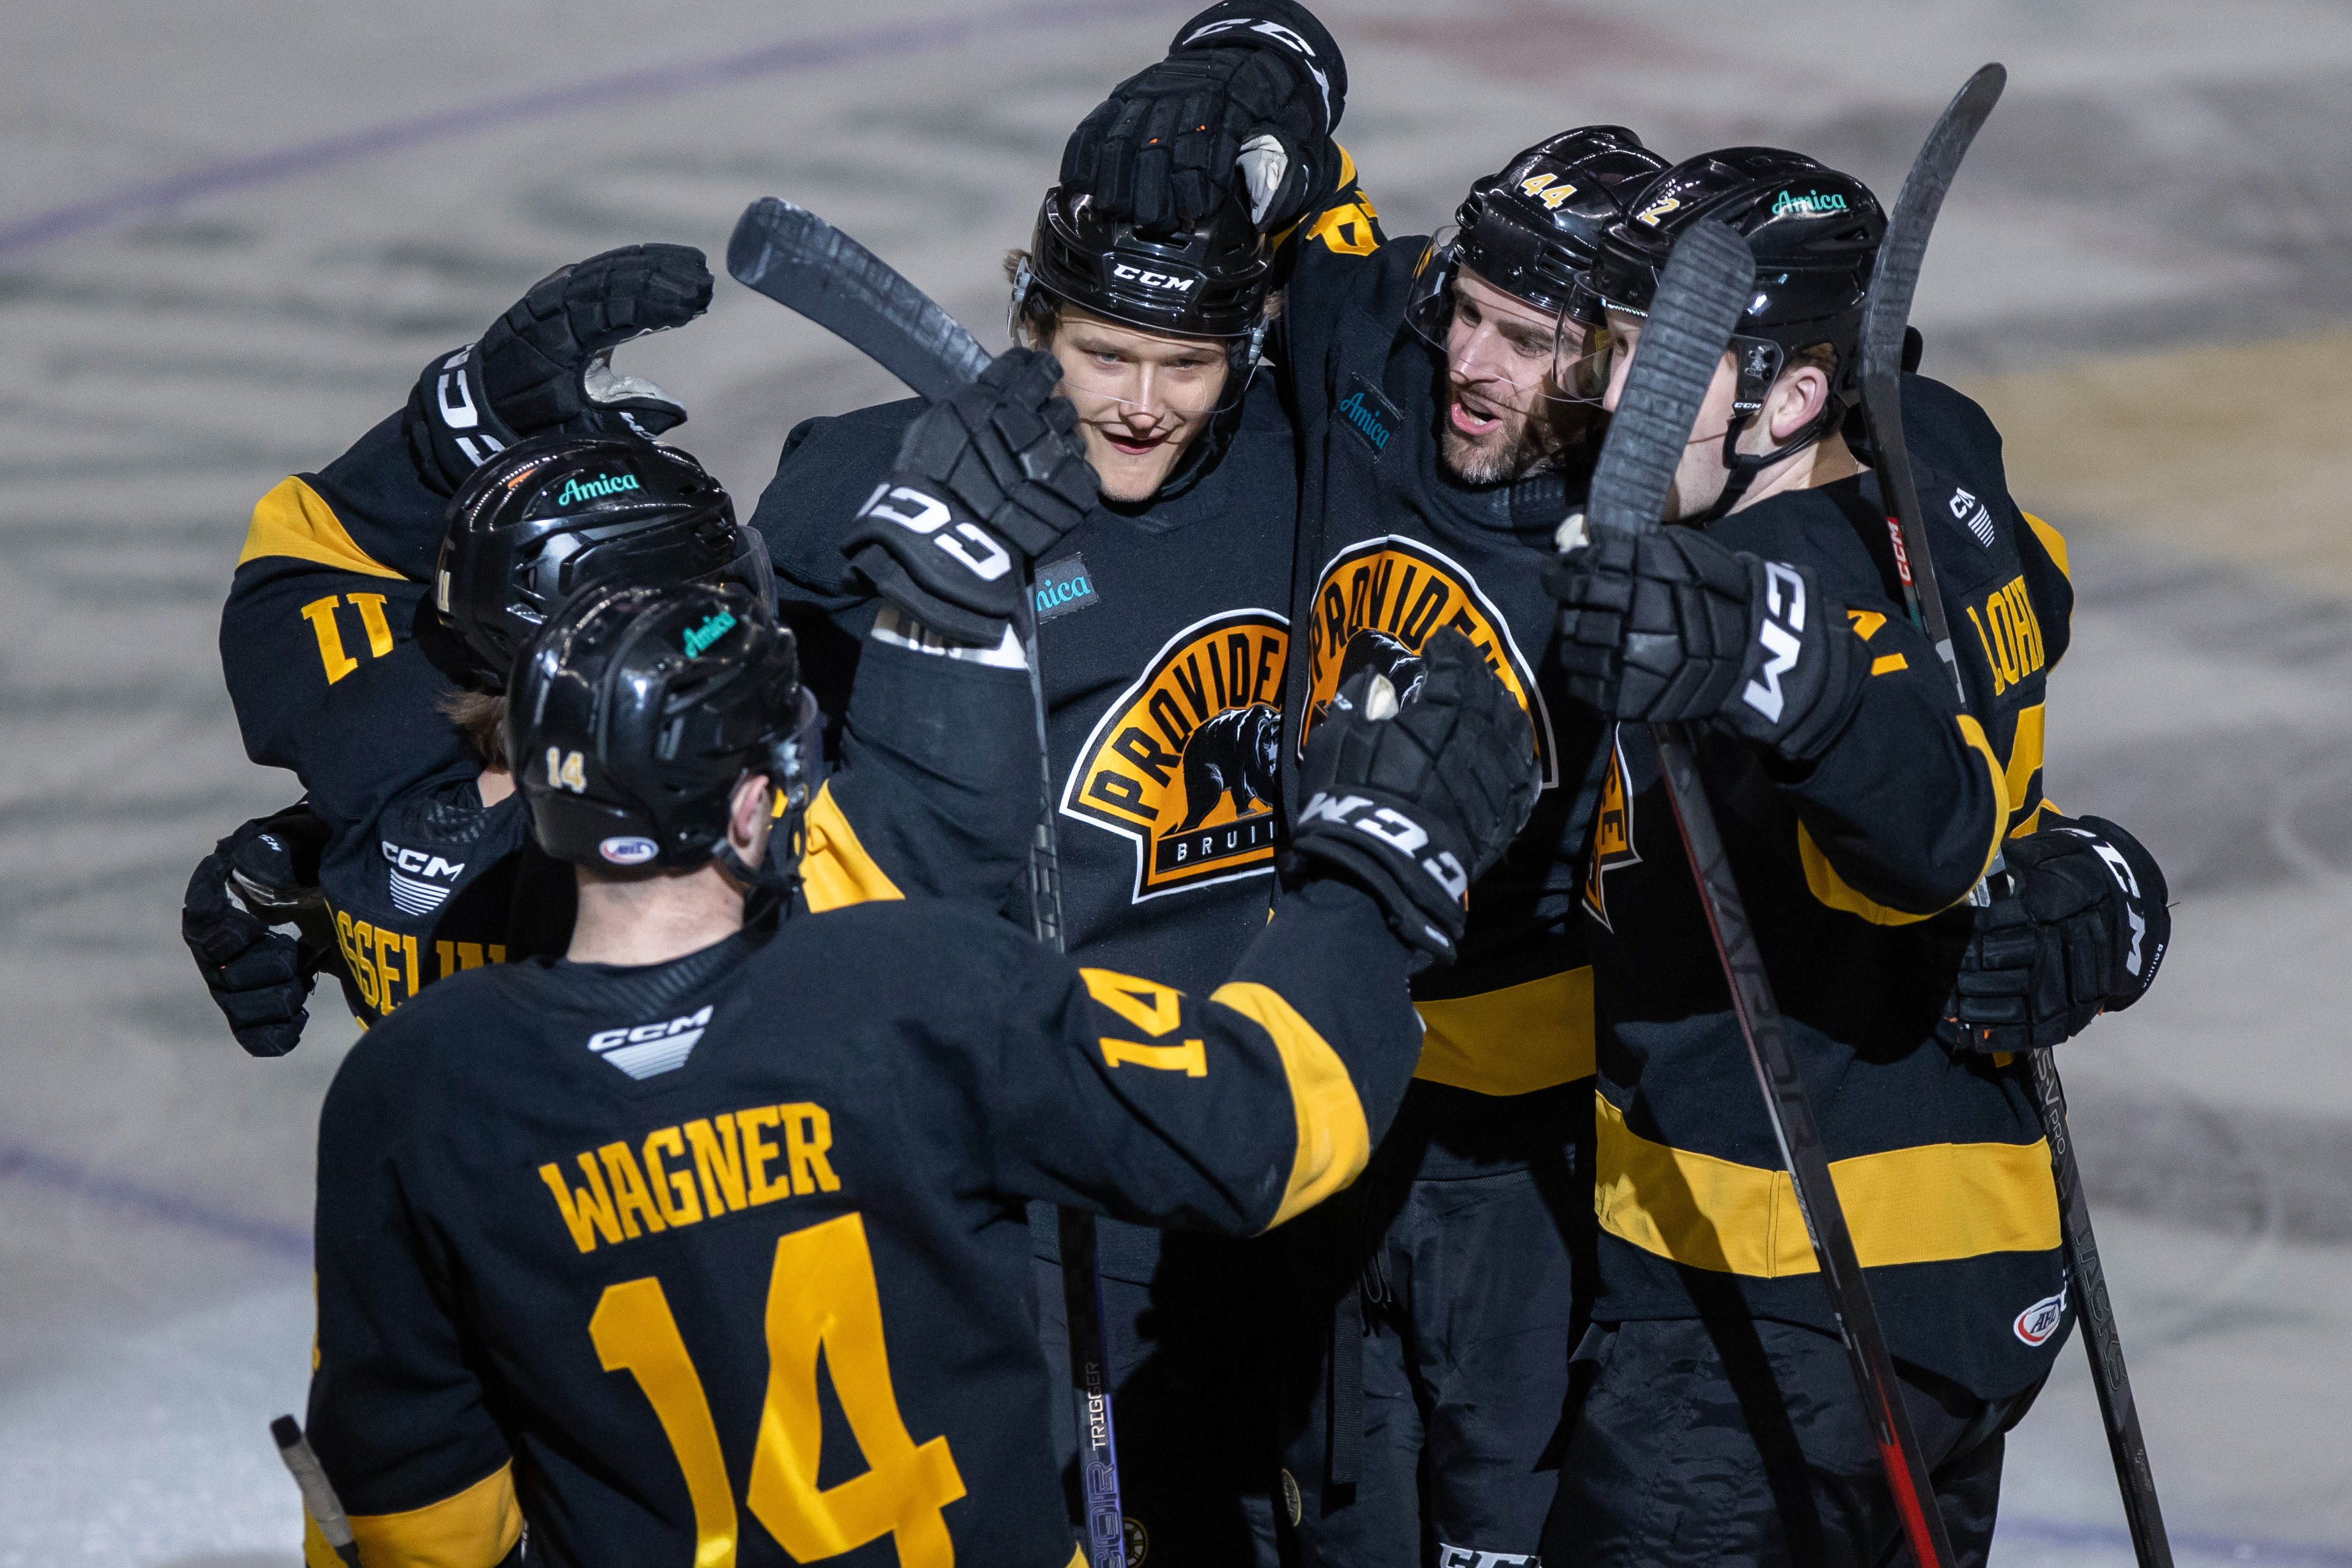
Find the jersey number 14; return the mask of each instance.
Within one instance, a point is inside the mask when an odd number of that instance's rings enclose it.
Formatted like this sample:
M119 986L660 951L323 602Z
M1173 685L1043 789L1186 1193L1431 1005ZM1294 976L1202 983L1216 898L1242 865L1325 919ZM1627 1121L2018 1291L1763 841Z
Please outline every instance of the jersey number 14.
M782 1237L777 1245L764 1318L771 1371L744 1500L752 1514L795 1561L812 1563L893 1533L901 1568L949 1568L954 1553L941 1510L966 1491L944 1436L916 1445L896 1402L887 1361L877 1281L861 1215L851 1214ZM709 1405L658 1279L648 1277L607 1287L588 1328L605 1371L632 1373L674 1450L691 1498L698 1534L697 1568L733 1568L738 1533L736 1503ZM822 1432L817 1373L822 1350L840 1404L868 1467L866 1472L822 1490L817 1483Z

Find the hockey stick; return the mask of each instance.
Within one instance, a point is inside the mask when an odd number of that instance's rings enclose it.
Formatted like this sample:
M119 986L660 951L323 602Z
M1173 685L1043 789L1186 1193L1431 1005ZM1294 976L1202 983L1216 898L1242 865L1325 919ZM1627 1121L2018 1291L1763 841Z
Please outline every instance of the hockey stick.
M1923 1568L1949 1568L1952 1559L1939 1511L1829 1167L1825 1148L1729 864L1685 727L1679 722L1653 725L1655 748L1740 1027L1868 1417L1885 1477L1915 1560ZM1637 532L1656 529L1678 462L1755 279L1755 260L1745 241L1717 221L1698 222L1678 240L1661 279L1591 483L1587 519L1592 526Z
M352 1527L330 1480L295 1418L288 1414L271 1421L270 1431L282 1460L299 1488L310 1516L338 1559L350 1568L361 1568L361 1560Z
M1958 685L1959 675L1902 424L1899 374L1903 339L1924 253L1945 195L1969 146L2003 89L2005 71L1990 63L1967 82L1931 131L1898 196L1868 292L1863 331L1860 374L1883 497L1895 510L1898 568L1914 623L1932 640ZM2027 1052L2037 1104L2049 1144L2062 1215L2062 1238L2135 1552L2141 1568L2170 1568L2172 1558L2068 1124L2065 1099L2051 1048Z
M745 209L730 240L728 269L740 283L825 327L892 373L928 402L943 401L974 380L992 360L969 331L887 263L813 213L776 198L762 198ZM1109 1395L1106 1331L1094 1215L1067 1206L1059 1210L1057 1230L1092 1568L1124 1568L1124 1529ZM1027 665L1040 761L1040 809L1030 864L1033 921L1037 940L1058 952L1066 950L1052 773L1037 644L1033 562L1015 620Z

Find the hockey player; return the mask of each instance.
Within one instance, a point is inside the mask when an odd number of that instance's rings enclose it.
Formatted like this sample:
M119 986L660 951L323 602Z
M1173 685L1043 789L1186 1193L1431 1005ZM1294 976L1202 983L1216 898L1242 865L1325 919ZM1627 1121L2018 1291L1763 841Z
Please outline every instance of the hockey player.
M1548 1469L1567 1395L1578 1238L1590 1229L1590 1181L1577 1153L1591 1130L1591 985L1576 901L1579 830L1573 809L1598 727L1570 703L1546 653L1558 607L1539 587L1556 529L1584 484L1597 402L1577 285L1601 226L1618 214L1612 194L1665 166L1628 131L1599 126L1549 138L1473 186L1452 236L1387 241L1345 155L1329 138L1346 74L1329 37L1302 6L1244 1L1213 6L1182 25L1166 60L1124 83L1071 139L1063 173L1104 211L1151 226L1183 223L1222 190L1273 191L1261 223L1289 234L1284 310L1271 353L1302 434L1300 640L1288 687L1285 756L1309 742L1339 685L1363 667L1410 676L1427 637L1448 626L1470 636L1526 710L1543 763L1546 793L1519 844L1476 890L1457 963L1417 979L1414 998L1429 1031L1414 1084L1365 1182L1290 1236L1303 1298L1328 1350L1306 1364L1318 1387L1287 1458L1285 1498L1310 1561L1352 1564L1515 1561L1532 1552L1554 1489Z
M1280 710L1289 635L1297 468L1290 426L1256 351L1268 321L1271 268L1243 203L1226 205L1186 230L1148 237L1057 190L1042 201L1030 247L1013 260L1012 326L1025 352L1050 351L1100 485L1057 548L1039 557L1036 608L1067 950L1084 963L1150 974L1192 994L1211 990L1264 930L1274 889L1277 842ZM1280 1258L1270 1247L1196 1234L1169 1236L1109 1220L1097 1226L1114 1406L1131 1555L1171 1568L1247 1561L1271 1530L1276 1456L1264 1402ZM814 686L835 708L876 608L893 599L927 626L967 637L993 637L1017 578L981 582L944 551L903 570L872 553L903 531L882 514L906 510L881 490L893 465L917 465L987 516L1003 456L963 468L923 454L908 433L923 406L909 399L797 426L753 520L774 550L785 614L802 633ZM1066 1362L1054 1216L1038 1207L1039 1292L1053 1365ZM1077 1503L1075 1423L1057 1405L1056 1436ZM1007 887L1017 917L1026 916L1024 891Z
M1079 1563L1050 1458L1024 1197L1097 1206L1137 1221L1252 1233L1281 1223L1352 1179L1394 1106L1421 1037L1403 984L1415 931L1446 910L1516 828L1535 792L1524 723L1466 640L1439 638L1415 694L1368 672L1350 682L1306 763L1323 809L1295 837L1307 876L1212 995L1051 955L1011 923L935 901L871 900L819 918L779 919L764 865L772 802L807 798L793 638L740 589L583 595L552 621L519 674L509 731L538 840L578 868L580 912L566 955L488 967L433 988L363 1039L341 1067L321 1118L318 1210L320 1324L309 1433L371 1565L497 1563L527 1528L534 1563L815 1563L885 1541L905 1565ZM638 868L609 864L616 832L653 847ZM336 1561L313 1529L305 1550L315 1568Z
M1905 416L1968 688L1968 710L1901 605L1902 567L1875 483L1839 434L1856 394L1860 312L1884 218L1861 183L1795 153L1745 147L1695 158L1662 174L1604 237L1591 286L1606 303L1616 390L1641 342L1643 313L1674 237L1696 221L1727 221L1757 252L1759 280L1678 466L1664 531L1637 539L1563 534L1569 552L1546 582L1562 604L1559 652L1576 699L1614 722L1584 900L1601 1024L1595 1165L1599 1300L1577 1358L1590 1373L1541 1551L1547 1563L1878 1563L1898 1550L1901 1529L1748 1065L1646 727L1659 720L1693 722L1708 791L1837 1173L1837 1184L1959 1563L1981 1563L1991 1533L2004 1433L2032 1403L2070 1320L2049 1154L2016 1048L2032 1027L1945 1047L1936 1026L1972 924L1968 896L2005 847L2022 871L2017 910L1986 928L1960 1005L1990 989L1985 948L2039 944L2026 905L2059 921L2086 906L2074 874L2095 867L2123 915L2095 949L2078 924L2060 989L2095 1008L2127 1006L2151 981L2168 936L2161 873L2114 824L2061 819L2041 796L2041 725L2046 670L2066 646L2064 542L2009 500L1993 429L1972 403L1931 381L1906 377Z

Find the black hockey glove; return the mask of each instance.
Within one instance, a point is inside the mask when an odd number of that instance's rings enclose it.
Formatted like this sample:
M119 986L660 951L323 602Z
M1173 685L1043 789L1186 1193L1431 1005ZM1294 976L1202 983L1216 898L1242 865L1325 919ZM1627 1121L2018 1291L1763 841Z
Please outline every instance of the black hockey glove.
M1543 584L1560 603L1559 653L1570 695L1616 719L1648 722L1715 719L1792 762L1810 762L1841 731L1850 714L1865 674L1842 608L1822 598L1811 570L1730 551L1694 527L1674 526L1636 536L1608 529L1546 569Z
M1387 677L1363 670L1340 688L1309 740L1303 764L1301 793L1307 803L1293 827L1290 872L1295 879L1301 860L1334 868L1374 894L1398 936L1435 961L1450 963L1467 921L1467 889L1502 854L1528 816L1540 787L1531 729L1523 711L1466 637L1449 627L1432 635L1423 651L1423 678L1402 700Z
M2085 817L2052 826L2005 844L2006 877L1996 876L1993 902L1979 910L1939 1033L1948 1044L1983 1052L2017 1052L2050 1047L2080 1032L2100 1012L2126 1008L2150 987L2168 943L2170 928L2164 874L2145 847L2121 827L2102 818Z
M861 509L841 550L875 589L915 619L946 637L988 647L1000 642L1025 589L1025 563L1036 560L1084 518L1098 498L1098 479L1085 455L1074 406L1054 392L1062 372L1053 355L1014 348L999 356L973 384L920 416L904 436L895 467Z
M551 272L496 321L477 343L431 361L414 389L404 423L415 464L427 486L444 496L453 493L475 467L516 440L552 430L655 437L686 421L686 409L649 380L615 374L609 363L614 347L635 337L683 325L708 310L714 282L700 249L678 245L646 244L608 251Z
M244 1050L256 1057L281 1057L296 1047L307 1021L306 1001L327 952L323 902L315 885L328 829L299 803L268 818L248 821L219 842L194 869L184 902L183 934L211 994ZM290 935L271 927L291 924L301 933Z
M1129 219L1149 235L1189 229L1233 196L1244 199L1261 233L1286 228L1338 184L1338 155L1330 138L1344 108L1347 72L1336 44L1312 13L1289 0L1228 0L1198 15L1179 29L1167 58L1124 82L1080 123L1066 146L1060 178L1065 186L1091 195L1097 212Z

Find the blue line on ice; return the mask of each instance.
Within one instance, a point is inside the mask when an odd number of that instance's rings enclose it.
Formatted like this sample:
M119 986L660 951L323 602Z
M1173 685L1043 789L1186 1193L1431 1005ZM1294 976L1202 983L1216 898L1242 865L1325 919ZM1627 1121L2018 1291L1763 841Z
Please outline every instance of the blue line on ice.
M18 1180L134 1217L236 1241L274 1257L308 1267L312 1258L312 1239L309 1230L238 1215L187 1197L90 1170L68 1161L18 1145L0 1143L0 1180Z

